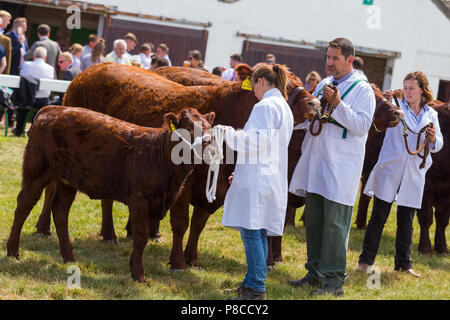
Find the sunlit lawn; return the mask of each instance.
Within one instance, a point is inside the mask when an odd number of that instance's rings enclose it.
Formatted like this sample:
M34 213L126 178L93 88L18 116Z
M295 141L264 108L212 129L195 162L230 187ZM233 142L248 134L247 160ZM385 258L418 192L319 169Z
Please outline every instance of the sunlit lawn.
M104 244L100 238L101 214L100 202L91 200L83 194L78 194L71 210L69 230L78 267L81 271L81 289L72 290L67 287L68 265L64 264L59 253L57 237L52 222L52 235L46 239L33 236L43 201L42 197L31 213L23 229L20 246L20 261L6 257L6 245L16 205L16 198L20 189L22 157L27 138L0 137L0 299L225 299L231 295L223 290L238 286L246 270L244 251L238 232L221 226L222 209L212 215L200 239L199 246L200 270L190 269L182 273L171 273L168 264L172 239L168 215L161 223L162 243L149 242L144 253L145 272L148 281L144 284L136 283L130 277L129 264L132 242L126 238L125 226L128 218L128 210L123 204L114 203L114 222L120 241L118 245ZM376 263L381 272L380 289L370 289L366 283L370 275L354 271L361 250L364 233L352 227L348 255L348 267L349 279L344 287L345 295L342 299L450 299L450 257L436 255L428 256L419 255L417 251L419 228L416 217L414 224L414 238L412 256L415 270L423 275L419 280L406 274L393 271L394 261L396 221L395 214L391 214L385 229ZM283 242L284 262L268 273L267 299L318 299L309 295L311 288L296 289L287 285L286 280L300 278L306 273L304 265L306 261L305 228L298 221L296 227L288 227ZM298 209L297 218L302 214L303 209ZM434 224L429 233L434 236ZM447 227L447 240L450 235ZM337 299L327 297L319 299Z

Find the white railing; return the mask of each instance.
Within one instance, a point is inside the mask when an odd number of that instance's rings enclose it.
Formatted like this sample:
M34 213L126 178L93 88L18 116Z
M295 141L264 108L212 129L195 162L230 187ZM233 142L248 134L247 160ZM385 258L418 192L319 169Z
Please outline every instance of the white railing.
M62 93L66 91L71 81L58 80L48 79L40 79L39 90L46 90L56 92L60 92ZM12 88L19 88L20 80L20 76L9 75L5 75L1 74L0 77L0 86Z

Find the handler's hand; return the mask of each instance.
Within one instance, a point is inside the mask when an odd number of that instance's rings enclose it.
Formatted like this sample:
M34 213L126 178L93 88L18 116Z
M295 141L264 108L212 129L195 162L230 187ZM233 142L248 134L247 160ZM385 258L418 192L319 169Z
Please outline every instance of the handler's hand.
M233 180L234 176L234 173L233 173L229 176L228 180L229 184L231 184Z
M389 101L392 102L393 97L394 93L390 90L386 90L383 94L384 98L385 98Z
M324 85L323 96L328 103L332 103L333 102L333 98L335 94L335 91L329 87ZM332 108L336 108L341 102L341 98L339 90L336 87L336 97L334 98L334 102L332 106Z
M429 127L426 132L429 138L431 143L435 143L436 139L436 131L435 127Z

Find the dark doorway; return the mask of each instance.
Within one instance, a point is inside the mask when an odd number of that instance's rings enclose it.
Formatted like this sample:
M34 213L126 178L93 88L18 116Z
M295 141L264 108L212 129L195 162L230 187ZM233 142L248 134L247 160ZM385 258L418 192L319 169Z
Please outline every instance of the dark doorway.
M450 81L441 80L439 84L439 88L437 96L437 100L439 100L443 102L449 102L450 100Z
M368 79L369 83L375 83L379 88L383 88L387 59L383 58L376 57L370 56L366 56L357 52L355 55L361 57L364 61L364 65L363 70Z

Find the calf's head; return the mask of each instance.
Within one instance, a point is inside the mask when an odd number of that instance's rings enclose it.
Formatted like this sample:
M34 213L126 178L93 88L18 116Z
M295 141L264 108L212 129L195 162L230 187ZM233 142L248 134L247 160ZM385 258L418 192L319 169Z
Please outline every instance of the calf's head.
M376 107L373 119L374 127L379 131L383 131L390 127L395 127L399 123L401 118L403 117L403 113L402 109L386 99L384 97L381 91L375 84L371 84L372 90L374 91L376 102Z
M194 108L185 108L177 114L171 113L164 114L165 127L171 132L171 141L176 141L172 149L171 160L176 164L191 164L191 149L195 156L194 163L201 163L203 152L206 147L211 143L211 135L210 137L211 127L215 118L215 113L211 112L207 114L202 115Z

